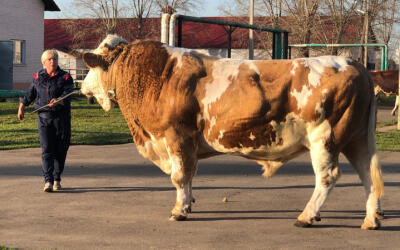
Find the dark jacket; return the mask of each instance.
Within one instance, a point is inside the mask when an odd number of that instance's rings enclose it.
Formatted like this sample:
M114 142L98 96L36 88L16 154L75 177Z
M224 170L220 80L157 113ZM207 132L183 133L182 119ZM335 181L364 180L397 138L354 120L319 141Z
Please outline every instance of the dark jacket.
M73 91L73 80L70 74L67 71L61 70L58 66L57 71L57 75L50 77L47 73L45 69L40 70L39 72L35 73L31 84L26 94L21 101L25 106L29 106L34 100L34 109L41 107L48 104L52 98L59 98L65 96ZM63 105L56 105L51 108L47 107L39 111L39 113L47 112L51 113L55 115L62 114L70 114L70 97L63 100Z

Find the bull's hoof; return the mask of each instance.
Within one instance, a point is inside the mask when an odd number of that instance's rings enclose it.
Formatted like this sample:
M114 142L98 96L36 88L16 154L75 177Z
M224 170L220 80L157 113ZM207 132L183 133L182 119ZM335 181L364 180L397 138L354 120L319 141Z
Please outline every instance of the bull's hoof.
M384 217L384 212L377 212L376 215L376 219L381 220L382 220L386 217Z
M321 220L321 218L318 214L318 216L316 216L312 219L318 222L322 221Z
M306 222L297 220L294 225L297 227L306 228L311 226L313 224Z
M186 220L187 216L183 215L177 215L171 214L169 218L170 221L182 221Z
M361 227L361 229L368 230L375 230L379 229L381 225L380 224L379 220L375 219L375 221L376 222L372 223L368 221L364 221L364 222Z

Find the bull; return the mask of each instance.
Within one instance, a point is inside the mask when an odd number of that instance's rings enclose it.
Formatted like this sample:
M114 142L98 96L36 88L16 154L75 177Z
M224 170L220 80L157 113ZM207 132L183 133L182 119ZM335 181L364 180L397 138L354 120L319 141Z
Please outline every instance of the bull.
M320 220L320 209L340 176L338 161L339 153L343 153L355 169L363 183L367 197L365 218L361 229L378 229L381 212L379 201L383 193L383 184L374 135L375 123L375 105L373 83L369 74L361 65L344 57L329 56L288 60L239 60L225 59L199 54L191 50L171 47L156 41L140 40L130 43L115 35L108 35L95 51L83 54L83 60L90 69L82 85L81 92L89 97L94 96L105 111L109 111L117 102L125 118L139 153L159 167L162 171L171 176L171 180L176 189L176 202L169 219L175 221L185 220L193 207L192 180L196 172L198 160L217 155L226 154L241 156L261 164L266 177L272 177L279 167L300 154L310 151L315 178L314 193L295 223L298 227L307 227Z
M376 97L379 93L383 93L387 96L395 94L396 96L395 104L391 112L391 115L394 116L396 111L398 110L400 102L399 97L399 70L378 70L374 71L370 71L374 84L374 89Z

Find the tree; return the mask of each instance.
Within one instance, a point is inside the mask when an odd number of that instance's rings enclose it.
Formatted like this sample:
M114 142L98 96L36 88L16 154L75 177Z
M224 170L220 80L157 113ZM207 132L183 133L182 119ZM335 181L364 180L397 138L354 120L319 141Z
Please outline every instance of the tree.
M159 9L160 13L165 13L172 14L176 12L181 11L184 13L186 12L190 12L198 7L200 7L200 1L198 0L155 0L155 2Z
M359 5L358 1L348 0L324 0L321 7L322 16L327 17L325 20L320 19L321 25L324 25L324 22L332 23L334 28L333 31L328 34L326 32L322 33L323 37L320 39L323 40L328 44L338 44L342 43L343 37L345 33L345 28L351 23L359 28L360 22L356 22L357 20L355 13ZM330 54L337 55L338 49L337 47L332 47Z
M118 24L118 20L121 7L118 0L74 0L72 3L73 8L81 10L81 15L88 18L81 22L73 19L67 20L64 23L64 27L67 32L72 36L74 43L74 47L79 48L85 48L85 41L87 41L88 35L95 35L102 39L107 34L114 33Z
M132 16L137 19L137 24L136 39L143 38L143 31L144 19L149 17L152 13L153 9L152 7L156 4L154 0L131 0L130 4L132 11Z

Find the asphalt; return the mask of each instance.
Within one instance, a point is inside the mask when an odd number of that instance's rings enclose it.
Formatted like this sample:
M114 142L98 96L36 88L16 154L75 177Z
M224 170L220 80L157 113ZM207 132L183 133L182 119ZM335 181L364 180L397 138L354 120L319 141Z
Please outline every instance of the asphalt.
M68 154L66 167L62 182L64 190L52 193L42 193L43 182L40 167L40 149L36 148L4 151L0 151L0 246L27 249L259 249L396 249L400 244L400 152L379 152L385 184L385 195L381 201L386 217L382 222L382 227L376 231L360 230L365 214L365 194L356 173L344 158L340 157L340 167L343 174L321 211L322 220L309 228L298 228L292 225L311 196L314 186L314 177L308 154L299 157L283 166L272 179L262 178L260 167L253 162L242 158L224 155L200 161L198 171L193 183L193 192L196 199L192 212L185 222L169 222L168 217L175 202L175 191L168 176L148 161L140 156L133 144L101 146L72 146ZM378 120L391 119L382 112L378 116Z

